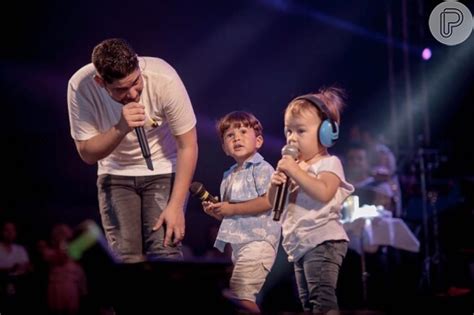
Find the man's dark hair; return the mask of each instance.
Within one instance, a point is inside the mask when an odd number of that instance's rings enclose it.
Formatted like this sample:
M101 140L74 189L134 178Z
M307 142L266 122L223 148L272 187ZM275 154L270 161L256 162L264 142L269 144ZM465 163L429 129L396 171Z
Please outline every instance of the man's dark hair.
M92 61L99 75L108 83L113 83L113 81L126 77L138 68L138 60L137 55L134 50L124 39L116 38L109 39L106 39L94 47L92 54Z

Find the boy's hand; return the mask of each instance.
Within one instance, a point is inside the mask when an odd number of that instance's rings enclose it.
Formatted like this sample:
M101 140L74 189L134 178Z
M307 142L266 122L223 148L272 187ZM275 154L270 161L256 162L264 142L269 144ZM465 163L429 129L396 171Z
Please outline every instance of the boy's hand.
M205 213L212 216L213 214L213 203L208 201L203 201L202 203L203 209Z
M218 204L221 204L219 203L214 203L207 201L203 201L202 204L204 212L209 215L219 220L223 220L221 219L224 217L217 215L215 211Z
M215 206L214 211L213 209L215 215L222 217L230 216L234 215L234 211L233 207L230 203L226 202L221 202L214 204Z

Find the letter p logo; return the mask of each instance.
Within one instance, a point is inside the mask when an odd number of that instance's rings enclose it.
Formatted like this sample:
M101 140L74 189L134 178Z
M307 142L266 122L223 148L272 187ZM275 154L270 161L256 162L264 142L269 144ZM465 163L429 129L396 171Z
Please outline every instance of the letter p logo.
M473 20L472 15L468 8L463 3L449 1L447 2L443 2L437 5L430 14L429 21L429 27L432 34L439 42L448 45L456 45L461 43L467 39L472 31L473 25Z
M446 8L441 12L440 17L440 32L442 37L446 38L450 37L453 33L453 29L461 25L463 20L463 14L461 10L454 8Z

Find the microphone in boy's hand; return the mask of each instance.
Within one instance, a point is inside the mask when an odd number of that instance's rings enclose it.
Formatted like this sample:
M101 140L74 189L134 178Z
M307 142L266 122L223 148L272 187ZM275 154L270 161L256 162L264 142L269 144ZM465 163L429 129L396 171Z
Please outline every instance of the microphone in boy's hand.
M198 182L193 182L190 186L189 190L192 195L193 196L198 198L202 201L206 201L214 203L218 203L218 198L212 195L207 191L202 183Z
M289 187L291 180L287 177L284 183L277 186L277 190L274 201L274 205L273 209L274 213L273 220L278 222L286 204L286 199L287 201ZM290 145L285 145L282 149L282 156L288 155L294 159L298 157L299 152L297 147Z

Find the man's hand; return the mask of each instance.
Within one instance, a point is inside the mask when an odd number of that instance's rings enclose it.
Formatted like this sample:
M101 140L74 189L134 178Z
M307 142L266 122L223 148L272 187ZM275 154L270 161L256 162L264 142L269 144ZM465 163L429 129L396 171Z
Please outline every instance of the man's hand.
M122 111L122 115L118 125L119 128L124 131L130 131L136 127L144 126L146 120L145 109L144 105L135 102L131 102L123 106Z
M165 230L164 246L166 247L169 244L177 245L184 239L185 233L185 221L183 208L171 208L167 206L158 219L153 229L155 231L159 229L163 226Z

